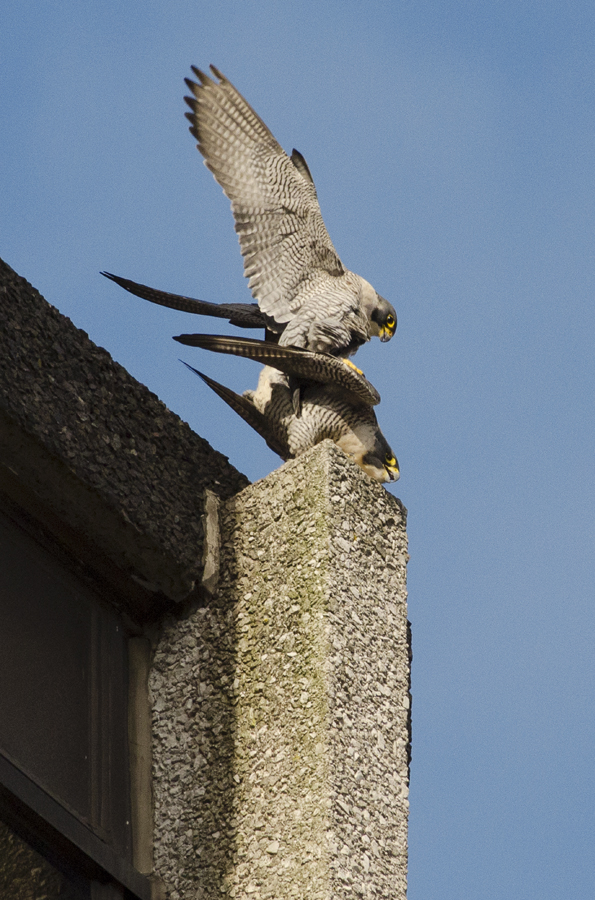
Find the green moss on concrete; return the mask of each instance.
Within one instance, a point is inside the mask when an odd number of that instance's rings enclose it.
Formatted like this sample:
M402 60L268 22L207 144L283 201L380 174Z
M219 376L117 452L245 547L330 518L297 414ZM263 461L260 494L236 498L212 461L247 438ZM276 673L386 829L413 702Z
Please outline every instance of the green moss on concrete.
M251 878L261 897L284 897L301 885L297 896L319 898L328 897L328 865L324 839L328 809L320 800L328 784L326 735L328 730L328 699L325 674L327 643L325 632L326 572L328 564L328 533L324 466L319 464L310 470L307 484L290 481L286 485L287 473L275 484L257 485L231 505L237 523L233 531L232 552L236 559L257 561L251 571L250 588L244 591L241 581L231 585L236 612L237 646L235 669L235 807L238 824L235 846L235 882L240 894ZM250 493L249 506L258 511L257 528L243 524L252 520L245 503Z
M229 896L239 900L353 900L364 896L404 899L406 870L408 645L406 639L404 510L397 502L331 445L322 445L221 505L221 573L218 597L210 609L198 611L192 620L171 624L157 659L162 684L155 683L159 741L156 753L156 812L161 831L156 844L157 866L174 900Z

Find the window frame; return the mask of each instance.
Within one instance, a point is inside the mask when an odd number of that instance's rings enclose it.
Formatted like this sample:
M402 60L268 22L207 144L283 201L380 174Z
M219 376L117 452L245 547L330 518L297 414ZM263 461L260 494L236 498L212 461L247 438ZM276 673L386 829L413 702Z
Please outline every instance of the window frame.
M101 575L75 557L71 558L67 548L34 516L4 493L0 491L0 512L40 548L41 555L48 554L87 590L96 596L98 605L108 605L119 618L127 638L127 680L122 685L122 700L127 710L128 786L132 819L130 858L101 838L101 829L89 825L62 799L57 797L17 760L4 749L0 749L0 818L15 834L48 860L50 864L75 881L86 880L89 885L91 900L117 900L153 900L158 884L151 876L152 830L150 739L150 711L146 681L150 657L150 641L144 635L144 627L136 623L126 611L126 597L114 595L113 586L105 583ZM145 751L139 755L139 720ZM89 708L89 715L97 718L97 711ZM138 869L139 861L144 866L142 872ZM90 697L91 706L96 698Z
M140 873L123 857L97 836L60 802L38 785L30 775L26 774L12 761L0 751L0 818L20 837L58 868L69 870L73 875L102 883L114 882L126 889L129 897L141 900L152 900L152 886L150 878Z

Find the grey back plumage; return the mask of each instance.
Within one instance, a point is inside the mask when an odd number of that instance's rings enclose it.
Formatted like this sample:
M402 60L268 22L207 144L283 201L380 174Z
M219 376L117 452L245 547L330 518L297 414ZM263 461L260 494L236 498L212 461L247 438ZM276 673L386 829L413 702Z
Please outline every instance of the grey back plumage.
M396 481L399 477L398 463L378 424L373 408L335 382L319 383L308 381L302 383L300 415L296 414L293 401L293 389L290 379L292 362L296 360L295 356L289 355L280 359L287 372L272 368L280 361L274 359L261 370L257 388L239 395L185 363L188 368L192 369L237 413L263 437L271 449L285 460L297 457L325 439L332 439L370 476L379 482ZM216 340L201 343L206 348L223 352L234 352L242 346L244 355L254 359L260 356L259 342L221 337L218 344Z

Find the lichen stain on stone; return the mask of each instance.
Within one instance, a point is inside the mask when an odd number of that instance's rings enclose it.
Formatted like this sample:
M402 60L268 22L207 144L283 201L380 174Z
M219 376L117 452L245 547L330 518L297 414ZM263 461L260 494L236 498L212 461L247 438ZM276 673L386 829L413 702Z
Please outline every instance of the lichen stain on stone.
M216 897L326 900L362 896L404 897L406 865L407 712L401 702L408 689L408 652L406 627L403 512L399 504L330 445L294 461L221 506L221 579L217 603L185 622L176 622L156 657L154 716L159 724L156 757L157 870L179 898ZM398 567L387 564L400 556Z

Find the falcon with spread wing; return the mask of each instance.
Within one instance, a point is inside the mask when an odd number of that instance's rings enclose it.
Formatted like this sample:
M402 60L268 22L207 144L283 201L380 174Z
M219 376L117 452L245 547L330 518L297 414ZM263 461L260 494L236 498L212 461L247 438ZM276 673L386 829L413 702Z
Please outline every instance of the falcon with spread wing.
M193 96L185 98L192 111L186 114L191 124L190 129L207 166L230 200L250 290L267 320L283 328L279 341L282 346L291 346L347 357L374 335L387 342L396 330L396 311L366 280L344 267L331 241L323 221L312 176L302 155L295 150L289 158L265 124L235 88L215 67L210 66L216 80L192 66L197 82L185 79Z

